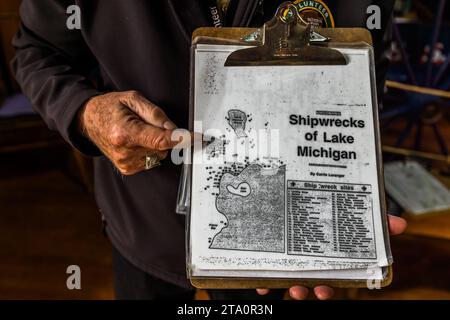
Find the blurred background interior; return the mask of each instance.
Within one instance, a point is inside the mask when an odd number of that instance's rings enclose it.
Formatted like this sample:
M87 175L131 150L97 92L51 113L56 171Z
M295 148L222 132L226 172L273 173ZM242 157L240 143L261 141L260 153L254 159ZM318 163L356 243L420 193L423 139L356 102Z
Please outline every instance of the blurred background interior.
M1 0L0 5L0 299L110 299L114 298L110 245L101 233L101 220L93 196L91 162L64 143L57 133L49 131L28 101L21 93L11 74L9 63L14 53L11 40L19 24L18 10L21 0ZM392 62L385 91L384 109L380 114L384 159L389 172L387 179L390 212L406 217L410 225L406 234L391 240L395 259L393 284L385 290L339 290L335 298L372 299L450 299L450 159L449 155L450 137L450 0L397 0L391 57ZM82 291L69 291L66 287L66 267L74 263L82 268ZM198 296L201 300L208 297L201 291Z

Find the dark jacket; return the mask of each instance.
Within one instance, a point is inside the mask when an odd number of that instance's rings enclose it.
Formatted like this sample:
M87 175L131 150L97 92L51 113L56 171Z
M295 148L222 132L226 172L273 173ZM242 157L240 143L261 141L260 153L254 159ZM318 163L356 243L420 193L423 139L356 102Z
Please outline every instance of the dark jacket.
M13 64L17 79L25 93L51 129L58 130L67 141L84 153L94 156L96 197L99 208L107 220L107 232L114 246L135 266L155 276L179 285L189 287L185 272L184 217L174 214L180 170L166 160L161 167L129 177L122 177L107 158L101 155L97 149L86 140L82 139L75 129L74 119L79 109L90 97L109 91L138 90L148 99L163 108L171 119L180 127L187 127L188 117L190 35L195 28L213 24L205 7L206 1L194 0L24 0L21 7L22 27L13 41L17 51ZM373 32L381 89L387 60L382 57L389 45L389 29L393 0L332 0L327 2L334 15L337 27L357 26L365 28L367 5L377 4L382 8L383 30ZM230 19L232 26L248 26L252 24L252 9L259 0L239 0L235 15ZM66 8L75 3L80 6L82 15L82 30L68 30L66 26ZM266 1L264 13L266 21L272 16L277 5L283 1Z

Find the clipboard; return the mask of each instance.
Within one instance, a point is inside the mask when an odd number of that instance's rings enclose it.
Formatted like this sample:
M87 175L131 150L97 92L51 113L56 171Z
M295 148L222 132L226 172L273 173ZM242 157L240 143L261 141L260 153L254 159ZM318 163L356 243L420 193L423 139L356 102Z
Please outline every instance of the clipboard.
M212 44L247 47L236 51L229 55L225 63L226 67L230 68L234 67L320 65L343 65L347 64L346 57L336 48L371 48L372 40L369 31L359 28L313 29L305 23L294 6L289 3L283 3L274 18L261 29L247 28L198 28L192 35L191 92L190 124L193 124L194 118L195 49L199 46ZM193 275L193 267L191 259L191 240L190 233L192 218L192 214L190 206L192 185L192 165L185 165L180 190L178 207L179 211L187 213L186 235L187 273L193 286L200 289L224 289L287 288L294 285L301 285L312 287L318 285L328 285L339 288L368 288L368 279L325 279L303 278L261 278L233 276L229 277L201 277ZM382 269L382 281L377 284L378 288L390 285L393 276L392 267L392 258L388 233L380 138L377 109L373 107L373 116L375 135L378 188L380 207L382 214L382 225L385 249L390 264ZM377 107L375 81L374 70L372 70L371 80L373 105ZM192 163L192 153L187 152L185 156ZM372 68L373 66L373 54L371 50Z

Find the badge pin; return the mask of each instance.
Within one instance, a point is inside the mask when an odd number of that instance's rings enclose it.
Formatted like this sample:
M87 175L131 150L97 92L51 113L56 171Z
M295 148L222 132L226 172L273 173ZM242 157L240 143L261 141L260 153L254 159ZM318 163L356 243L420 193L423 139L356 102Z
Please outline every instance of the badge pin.
M328 6L323 1L319 0L296 0L294 3L297 7L300 14L305 21L310 24L314 27L319 28L334 28L335 26L334 18L332 13Z

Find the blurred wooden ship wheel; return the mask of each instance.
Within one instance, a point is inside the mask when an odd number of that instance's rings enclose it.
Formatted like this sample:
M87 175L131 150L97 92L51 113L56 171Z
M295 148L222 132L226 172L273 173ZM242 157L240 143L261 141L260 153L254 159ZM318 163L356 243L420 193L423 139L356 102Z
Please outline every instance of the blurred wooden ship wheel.
M392 62L393 66L388 73L386 102L385 107L380 113L381 129L385 132L396 126L391 133L396 132L395 139L388 145L384 145L383 150L387 153L405 156L441 161L450 164L450 154L448 137L450 97L450 56L446 52L449 45L445 40L450 30L445 20L446 0L437 0L433 5L434 18L427 25L418 17L410 19L404 17L396 18L393 24L394 52ZM425 49L422 55L415 54L413 49L418 43L425 43ZM422 30L430 30L413 37L409 36L413 31ZM427 126L432 130L422 130Z

